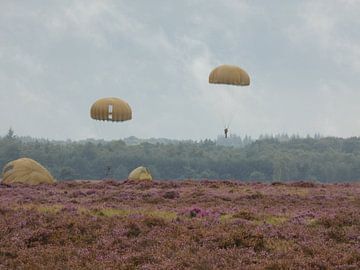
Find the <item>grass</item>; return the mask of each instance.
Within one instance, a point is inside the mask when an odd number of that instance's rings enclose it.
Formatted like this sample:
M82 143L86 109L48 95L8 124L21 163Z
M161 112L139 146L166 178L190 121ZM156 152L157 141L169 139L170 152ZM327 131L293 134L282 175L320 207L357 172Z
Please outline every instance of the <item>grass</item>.
M172 211L157 210L145 209L126 209L110 208L90 209L82 208L80 212L88 214L92 216L105 217L128 217L134 215L140 215L146 217L152 217L161 218L165 220L170 221L175 220L177 217L177 213Z
M41 204L27 204L23 205L16 205L12 207L15 210L23 209L26 210L34 210L40 213L55 214L59 213L64 207L63 205L57 204L52 204L54 205L48 204L47 205Z
M272 250L276 251L277 252L281 252L285 253L288 252L293 249L296 245L294 241L292 240L284 239L280 239L272 238L274 239L269 239L267 242L268 247Z
M253 223L253 224L260 225L265 222L265 223L277 226L283 224L289 220L289 218L284 216L269 215L261 216L257 216L254 214L250 212L246 211L239 211L239 212L231 214L224 214L219 217L219 221L223 223L229 222L233 221L237 219L242 219L247 220Z
M278 225L280 225L288 221L288 218L283 216L274 216L270 215L266 217L265 217L264 221L269 224L277 226Z
M224 214L219 217L219 221L222 223L228 222L234 220L234 218L232 214Z

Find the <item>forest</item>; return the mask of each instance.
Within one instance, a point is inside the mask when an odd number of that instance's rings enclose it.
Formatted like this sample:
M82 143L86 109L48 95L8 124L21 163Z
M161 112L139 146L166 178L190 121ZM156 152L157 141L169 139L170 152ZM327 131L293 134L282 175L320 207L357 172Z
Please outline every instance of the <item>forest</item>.
M159 180L174 179L210 179L254 181L291 181L306 180L324 182L348 182L360 180L360 137L346 138L322 137L318 135L304 137L283 135L273 136L260 136L256 141L247 136L243 138L235 135L226 140L220 137L215 140L189 141L180 141L161 139L142 140L132 137L122 140L105 141L101 140L67 141L56 141L16 136L11 128L8 133L0 138L0 165L1 169L9 161L22 157L29 157L35 159L47 168L57 180L88 179L126 179L130 171L136 167L141 165L149 168L154 178Z

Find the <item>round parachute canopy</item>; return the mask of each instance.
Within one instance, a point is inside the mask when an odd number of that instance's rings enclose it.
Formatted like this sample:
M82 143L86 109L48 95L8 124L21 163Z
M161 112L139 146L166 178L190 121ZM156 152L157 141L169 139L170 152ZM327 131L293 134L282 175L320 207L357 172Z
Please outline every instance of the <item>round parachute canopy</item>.
M7 184L20 183L32 185L40 184L44 183L51 184L55 182L55 180L46 168L45 168L37 162L29 158L21 158L10 162L5 165L2 172L2 183Z
M121 121L126 121L132 119L132 111L128 103L118 98L111 97L109 98L103 98L96 101L91 107L90 112L91 118L98 120L118 122Z
M250 85L250 78L246 71L242 69L239 67L231 65L221 65L212 70L209 76L209 83L216 84L228 84L233 85L246 86Z
M129 174L128 179L131 180L140 181L144 180L151 181L152 179L152 177L149 169L145 167L141 166L135 169Z

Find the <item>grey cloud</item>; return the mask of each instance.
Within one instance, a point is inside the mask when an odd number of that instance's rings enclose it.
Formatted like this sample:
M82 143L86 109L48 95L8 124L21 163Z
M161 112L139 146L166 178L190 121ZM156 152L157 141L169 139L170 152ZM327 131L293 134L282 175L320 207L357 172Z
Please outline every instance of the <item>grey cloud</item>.
M305 134L318 132L328 135L348 136L357 135L360 130L356 117L360 111L357 105L360 66L359 35L354 29L359 27L357 16L360 6L357 1L304 1L299 3L278 1L198 1L60 1L44 2L35 1L4 1L0 12L0 134L4 134L11 125L18 134L59 139L78 139L92 137L112 139L130 136L184 138L198 139L217 136L223 129L222 114L234 115L231 128L231 132L256 136L262 133L277 133L284 132ZM134 109L134 121L109 125L89 120L89 108L92 102L102 96L118 96L128 101ZM216 87L207 83L207 75L213 67L222 63L238 64L248 70L252 78L252 86L247 88Z

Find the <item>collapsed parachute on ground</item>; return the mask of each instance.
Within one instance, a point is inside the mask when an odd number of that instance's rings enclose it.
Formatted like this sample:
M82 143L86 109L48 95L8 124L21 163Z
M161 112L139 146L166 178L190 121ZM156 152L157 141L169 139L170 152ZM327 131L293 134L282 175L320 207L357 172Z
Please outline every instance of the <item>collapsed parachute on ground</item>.
M228 84L233 85L246 86L250 85L250 78L246 71L242 69L239 67L231 65L221 65L212 70L209 76L209 83L216 84Z
M34 185L44 183L50 184L55 182L55 180L46 168L45 168L36 161L29 158L21 158L10 162L5 165L2 172L2 183L5 184L21 183L25 184Z
M128 177L129 180L141 181L144 180L151 181L152 179L152 177L149 169L145 167L141 166L139 167L138 167L131 172Z
M126 121L132 119L132 112L131 108L128 103L121 99L113 97L108 98L103 98L98 100L91 106L90 113L92 119L106 121L114 121L112 122Z

